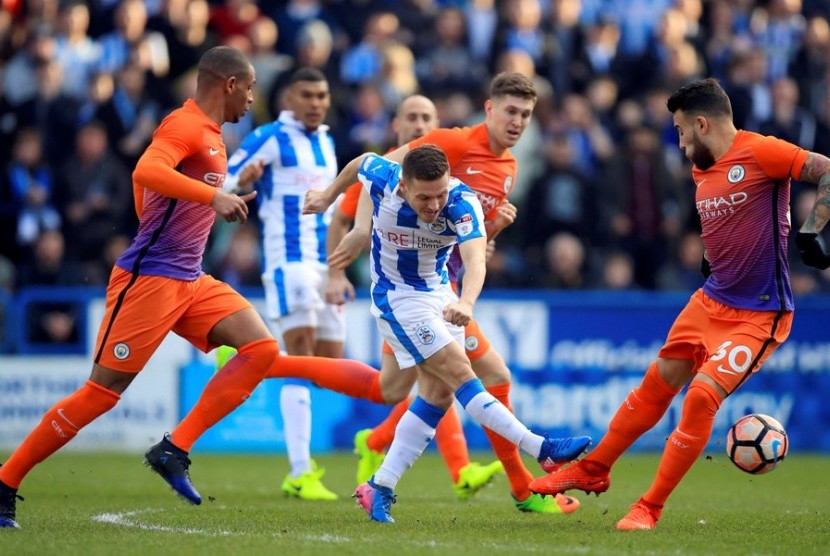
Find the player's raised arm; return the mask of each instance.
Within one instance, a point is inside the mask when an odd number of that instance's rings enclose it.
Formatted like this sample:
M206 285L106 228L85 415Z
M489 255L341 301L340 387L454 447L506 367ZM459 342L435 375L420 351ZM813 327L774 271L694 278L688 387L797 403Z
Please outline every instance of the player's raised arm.
M344 269L356 259L362 250L368 247L368 241L371 234L373 205L368 190L363 189L358 203L354 226L341 240L334 250L330 252L327 262L331 268Z
M324 190L309 190L306 194L305 201L303 207L303 214L323 213L337 198L341 194L352 184L357 181L358 172L362 163L372 153L367 153L357 157L348 163L337 176L332 184Z
M812 152L806 158L798 180L817 184L817 195L816 200L808 216L796 236L796 243L803 261L807 265L822 269L830 268L830 256L825 252L818 235L826 226L830 218L830 159L820 154Z

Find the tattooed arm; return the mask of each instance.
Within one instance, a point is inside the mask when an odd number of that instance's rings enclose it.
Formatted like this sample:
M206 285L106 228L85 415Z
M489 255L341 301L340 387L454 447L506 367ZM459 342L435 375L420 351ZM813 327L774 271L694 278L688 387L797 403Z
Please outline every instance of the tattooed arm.
M816 201L810 213L801 228L799 232L810 233L817 233L822 231L830 219L830 159L817 153L811 152L806 159L799 177L799 181L818 184Z
M807 265L822 269L830 268L830 257L825 252L818 235L825 227L830 219L830 159L822 155L810 152L804 164L798 180L817 184L817 198L808 216L796 236L796 243L803 261Z

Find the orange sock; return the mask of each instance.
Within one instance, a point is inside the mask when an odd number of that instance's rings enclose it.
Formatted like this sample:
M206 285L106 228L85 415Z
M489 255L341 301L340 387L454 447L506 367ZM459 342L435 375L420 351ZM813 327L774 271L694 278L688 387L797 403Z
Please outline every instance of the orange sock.
M196 441L204 432L243 403L264 378L267 370L279 354L277 342L272 338L266 338L245 345L239 348L238 353L223 366L206 385L198 401L186 416L172 432L172 443L188 453Z
M120 398L118 394L98 384L88 381L83 386L69 396L59 401L45 413L41 421L0 468L0 481L12 488L17 489L24 478L33 467L61 448L77 435L78 431L115 406Z
M528 487L533 478L529 470L525 467L518 449L515 445L489 429L485 428L486 433L496 455L503 465L506 474L511 485L511 492L518 501L523 501L529 497L531 493ZM513 410L509 400L510 382L502 384L486 387L487 391L512 412Z
M400 420L408 409L411 402L411 398L407 398L395 405L385 420L375 427L367 438L367 446L374 451L383 452L390 446L394 437L395 430Z
M659 375L656 360L649 367L640 385L631 391L610 422L608 431L593 451L586 456L585 462L598 464L599 470L607 472L616 461L642 434L650 429L661 419L679 390L672 387Z
M680 423L668 438L655 479L643 499L653 505L662 507L672 492L704 450L712 433L715 417L721 403L720 397L712 386L699 380L692 382L685 396Z
M365 399L378 404L385 404L380 387L380 372L370 366L358 361L347 359L339 359L305 356L281 355L268 370L265 378L297 378L310 380L319 387L346 395L354 398Z
M436 429L435 439L437 447L443 458L454 483L459 481L459 470L470 463L466 440L455 406L452 404L439 423Z

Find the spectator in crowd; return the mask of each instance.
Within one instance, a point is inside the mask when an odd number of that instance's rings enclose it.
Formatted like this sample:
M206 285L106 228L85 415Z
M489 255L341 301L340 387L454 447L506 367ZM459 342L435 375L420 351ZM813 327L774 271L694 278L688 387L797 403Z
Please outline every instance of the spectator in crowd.
M211 9L210 22L211 27L218 33L220 41L226 43L229 38L237 35L248 36L251 28L262 15L258 3L254 0L225 0Z
M805 149L828 155L830 151L830 130L811 112L799 106L799 89L797 83L789 77L782 77L771 84L772 101L773 111L770 119L760 123L758 132L765 135L773 135L797 145Z
M349 40L336 19L319 0L289 0L283 5L268 12L280 30L278 41L276 45L277 51L295 58L299 56L301 44L300 36L307 25L313 22L318 22L325 26L328 34L336 44L336 48L339 52L345 47ZM345 8L353 8L354 12L361 13L361 9L351 6Z
M634 279L634 264L632 259L627 253L620 251L613 251L604 258L600 280L595 287L601 289L612 291L630 291L639 289Z
M42 135L36 128L27 128L20 131L14 145L12 160L4 173L3 188L9 193L3 196L9 198L17 216L4 224L4 228L13 228L15 233L3 234L4 238L16 238L17 246L24 248L33 245L42 232L60 230L61 218L54 204L54 183L52 173L44 157ZM20 254L12 250L9 254L18 259Z
M442 10L436 19L434 31L430 35L430 40L416 64L416 73L425 93L430 96L445 94L446 92L460 88L467 90L476 89L486 80L486 64L476 59L468 47L466 21L461 10L454 7L447 7Z
M468 32L468 43L469 51L477 62L488 65L493 58L493 46L498 26L499 17L495 0L469 0L464 7L464 15Z
M56 53L59 62L70 79L64 79L63 90L66 94L81 102L86 98L89 80L99 62L101 54L101 47L97 40L90 37L88 33L90 22L90 13L88 5L81 0L71 0L62 4L60 10L59 31L56 37Z
M169 71L169 54L166 41L161 33L147 30L148 13L144 0L125 0L116 6L114 14L114 30L100 37L100 43L102 48L99 69L114 73L130 62L141 48L145 48L147 69L157 76L166 76Z
M131 208L133 196L129 169L110 151L107 130L101 122L94 121L81 128L76 139L74 152L63 167L58 180L60 193L58 197L65 221L65 234L68 241L70 255L77 261L93 261L98 259L109 237L118 233L130 234L134 232L134 216Z
M30 257L22 266L18 275L18 289L27 286L69 286L82 284L83 280L77 267L65 259L65 239L59 230L50 230L39 234ZM27 341L34 343L70 343L78 340L77 320L79 308L77 304L56 302L37 302L29 305L25 324Z
M656 133L651 128L641 127L630 132L625 144L608 163L602 182L603 193L600 197L600 221L607 224L607 245L625 251L633 258L635 266L635 280L639 286L648 289L655 289L655 270L665 262L669 248L669 239L676 238L683 221L678 203L679 183L669 170Z
M589 268L585 247L579 239L571 233L563 231L556 233L546 241L542 271L536 276L531 275L529 286L537 288L568 289L584 289L589 287L592 281L589 272Z
M371 15L366 23L363 37L361 41L344 52L340 68L340 77L343 82L350 85L365 83L378 77L381 71L383 63L382 49L393 40L400 27L400 20L392 12L378 12Z
M596 227L593 223L596 212L596 199L598 194L593 184L575 166L572 146L565 135L557 134L546 140L545 157L546 165L544 171L531 185L526 198L526 207L520 215L519 222L523 229L524 243L527 258L538 260L547 239L559 232L570 232L587 244L595 242L594 231Z
M210 20L210 8L207 0L167 0L161 12L148 20L147 29L159 32L166 41L169 57L169 69L168 76L169 80L174 81L195 68L201 56L209 49L219 44L218 34L209 26ZM176 100L170 102L176 105Z
M62 88L65 77L63 68L55 58L39 61L37 68L37 92L35 96L18 107L18 124L24 127L36 127L42 134L44 154L49 164L56 167L63 162L71 149L71 143L75 136L79 105L73 98L63 93Z
M662 290L693 291L701 286L704 280L701 270L701 263L703 259L704 252L699 232L695 231L690 231L683 234L678 243L674 254L657 272L657 287Z
M819 113L822 109L822 104L827 95L827 82L830 77L830 25L827 18L829 14L822 16L815 16L809 19L804 33L803 40L790 65L788 75L796 81L801 106L814 113Z

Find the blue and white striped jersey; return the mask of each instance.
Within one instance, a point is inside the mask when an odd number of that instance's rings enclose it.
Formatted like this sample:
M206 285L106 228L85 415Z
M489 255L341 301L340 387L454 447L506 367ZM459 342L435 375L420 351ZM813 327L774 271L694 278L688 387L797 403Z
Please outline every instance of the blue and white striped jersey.
M229 160L225 189L235 189L240 171L250 163L264 162L264 174L256 184L258 213L262 226L264 260L263 271L268 273L288 262L326 263L325 243L326 233L333 209L322 214L302 215L302 207L306 192L312 189L324 189L333 182L338 170L333 139L328 133L328 126L323 125L309 133L290 111L282 111L277 120L257 128L244 138L240 146Z
M371 241L371 275L374 290L433 291L449 283L446 263L455 244L485 236L483 210L475 192L456 178L450 178L449 200L433 223L423 222L399 193L401 165L377 155L368 155L358 171L358 179L369 192L373 203L373 229Z

